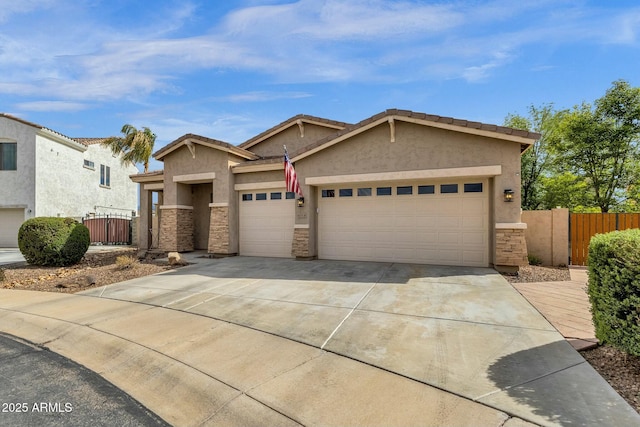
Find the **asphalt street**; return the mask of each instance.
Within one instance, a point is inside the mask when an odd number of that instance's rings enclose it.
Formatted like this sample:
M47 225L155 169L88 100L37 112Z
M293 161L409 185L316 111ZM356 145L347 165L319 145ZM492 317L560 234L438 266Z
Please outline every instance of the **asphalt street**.
M131 397L95 373L74 362L44 348L6 334L0 334L0 425L5 427L46 426L169 426L164 421L152 413Z

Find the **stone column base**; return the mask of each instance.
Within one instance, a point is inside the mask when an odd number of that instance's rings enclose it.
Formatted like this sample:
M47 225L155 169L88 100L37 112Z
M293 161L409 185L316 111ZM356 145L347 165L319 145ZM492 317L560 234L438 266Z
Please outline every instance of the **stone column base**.
M192 207L177 207L161 206L162 214L162 219L160 227L159 246L161 250L166 251L186 252L194 250L194 238L193 215L193 211Z
M211 206L210 217L209 239L208 244L208 252L215 257L220 257L233 256L238 254L230 252L230 240L229 217L229 206Z
M294 233L292 245L292 255L298 259L311 259L315 258L311 255L309 248L309 228L295 228Z
M495 245L496 249L494 265L497 270L510 273L516 273L520 266L528 265L527 249L525 235L526 224L522 223L500 223L496 224Z

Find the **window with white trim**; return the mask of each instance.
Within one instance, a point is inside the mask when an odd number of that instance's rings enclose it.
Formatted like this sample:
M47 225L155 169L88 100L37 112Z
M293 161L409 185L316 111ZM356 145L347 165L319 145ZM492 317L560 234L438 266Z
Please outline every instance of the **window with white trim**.
M100 165L100 185L104 187L110 187L110 167L105 165Z

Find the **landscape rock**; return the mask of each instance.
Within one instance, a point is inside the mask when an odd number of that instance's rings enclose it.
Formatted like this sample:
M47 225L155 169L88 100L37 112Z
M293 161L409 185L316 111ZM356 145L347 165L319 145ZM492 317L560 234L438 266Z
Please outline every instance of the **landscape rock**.
M168 257L168 259L169 265L174 266L183 266L188 265L188 262L177 252L169 252Z

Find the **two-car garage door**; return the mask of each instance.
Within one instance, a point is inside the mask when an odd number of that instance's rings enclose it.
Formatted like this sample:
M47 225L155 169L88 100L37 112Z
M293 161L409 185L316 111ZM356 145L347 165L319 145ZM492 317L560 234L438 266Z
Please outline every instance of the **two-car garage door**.
M11 208L2 208L0 211L0 248L7 247L18 247L18 240L17 235L20 227L24 220L24 209L22 208L17 209Z
M358 184L336 185L321 188L318 214L319 258L328 259L379 261L476 266L487 266L489 246L488 235L488 193L486 180L472 179L473 180L438 182L412 182L388 184Z

